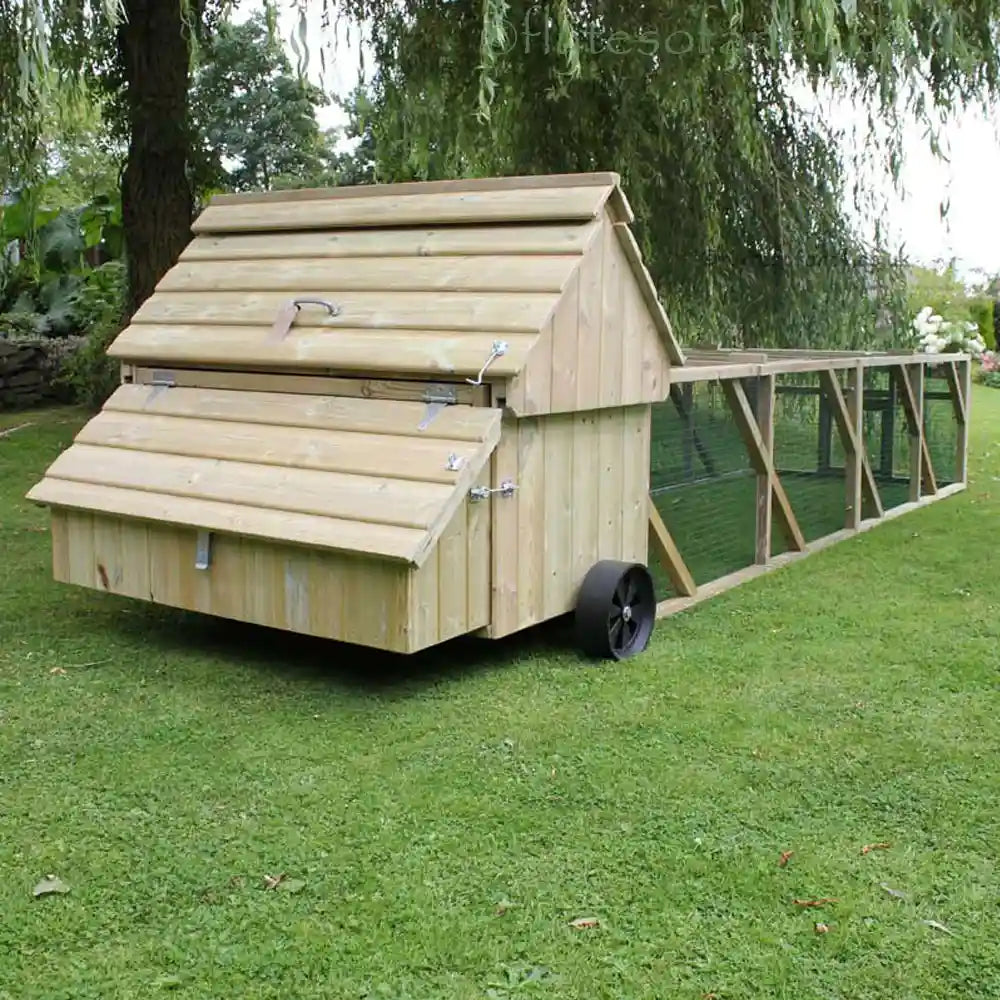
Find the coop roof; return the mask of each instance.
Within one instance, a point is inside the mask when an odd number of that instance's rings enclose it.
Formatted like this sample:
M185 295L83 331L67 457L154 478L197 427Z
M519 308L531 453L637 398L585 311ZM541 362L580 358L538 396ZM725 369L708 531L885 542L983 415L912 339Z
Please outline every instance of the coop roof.
M421 430L427 409L424 403L257 392L123 385L50 468L28 497L46 504L129 517L422 564L475 483L500 436L500 410L450 405Z
M192 226L196 236L109 350L111 355L127 361L165 365L476 376L499 341L505 348L489 367L491 379L519 375L607 218L621 225L624 242L632 215L615 173L588 174L370 186L216 197ZM628 259L669 356L677 363L682 356L632 240ZM290 300L313 300L295 310Z

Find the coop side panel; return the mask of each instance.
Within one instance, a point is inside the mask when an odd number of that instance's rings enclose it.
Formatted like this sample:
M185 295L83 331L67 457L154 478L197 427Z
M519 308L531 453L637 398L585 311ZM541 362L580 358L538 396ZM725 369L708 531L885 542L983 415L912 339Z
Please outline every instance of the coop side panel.
M490 587L491 503L465 500L425 563L410 575L409 602L409 618L411 625L408 650L416 651L483 628L490 623ZM475 485L485 487L489 485L489 472L487 468Z
M573 610L582 579L593 564L603 559L647 561L650 407L641 405L508 421L493 459L493 488L498 490L505 479L513 480L518 488L511 498L494 495L492 622L488 634L498 638Z
M607 219L596 230L576 273L565 287L554 314L531 351L524 371L512 381L506 403L519 415L544 415L661 401L669 390L670 358L614 224Z
M408 601L410 572L405 564L266 542L213 533L210 568L198 571L195 566L197 532L192 529L57 508L53 513L53 569L57 580L128 597L250 623L399 652L409 651L411 644Z

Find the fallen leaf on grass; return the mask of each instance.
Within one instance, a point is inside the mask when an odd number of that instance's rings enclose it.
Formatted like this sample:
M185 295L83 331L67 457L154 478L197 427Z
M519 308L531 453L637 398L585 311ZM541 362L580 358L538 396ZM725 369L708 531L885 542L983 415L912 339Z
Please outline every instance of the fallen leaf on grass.
M934 929L952 936L957 936L951 930L941 923L935 920L923 920L922 923Z
M815 933L820 934L825 934L830 931L830 927L826 923L818 922L814 926Z
M861 855L866 855L872 851L876 850L889 849L892 845L888 842L880 842L863 846L861 850Z
M279 890L291 893L296 893L302 891L307 885L306 881L302 879L284 879L278 886Z
M264 875L264 885L266 889L273 890L277 888L286 878L285 872L277 875Z
M54 875L49 875L34 887L33 894L36 898L54 894L64 894L70 892L70 886Z
M906 900L906 894L899 890L893 888L884 882L879 885L886 893L894 898L901 900Z
M570 922L570 926L576 929L587 929L600 927L600 922L598 918L592 917L582 917Z
M496 904L496 909L495 911L496 915L504 915L514 904L510 901L506 899L503 899Z
M795 899L792 901L794 905L804 907L820 907L829 904L839 902L839 899L825 897L816 899Z
M50 675L55 675L62 676L67 674L66 668L58 667L54 667L49 671Z
M795 852L793 851L785 851L781 853L778 865L781 869L782 868L786 867L789 861Z

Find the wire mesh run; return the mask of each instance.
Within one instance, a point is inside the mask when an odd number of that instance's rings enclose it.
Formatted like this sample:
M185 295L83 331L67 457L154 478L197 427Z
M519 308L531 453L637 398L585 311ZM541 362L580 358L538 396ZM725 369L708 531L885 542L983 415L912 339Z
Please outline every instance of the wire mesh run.
M839 368L775 374L772 410L773 442L771 461L792 513L789 519L772 496L770 553L757 535L763 483L746 440L759 432L766 450L769 425L760 418L767 405L768 376L733 379L725 387L717 378L673 385L668 401L652 407L651 494L655 506L698 587L764 560L829 536L855 523L849 464L854 378L863 379L862 442L873 483L862 473L863 518L875 515L870 485L874 485L885 512L956 481L961 474L963 439L948 369L890 363L882 366ZM651 567L660 597L678 596L655 558ZM922 448L911 413L921 413L926 450ZM920 469L922 473L920 489L911 481ZM933 484L927 472L928 456L934 473ZM744 416L753 418L749 430Z
M717 380L672 386L669 399L652 407L651 498L679 548L695 581L699 586L754 562L756 510L756 477L736 422ZM674 593L664 573L654 564L654 575L658 595Z

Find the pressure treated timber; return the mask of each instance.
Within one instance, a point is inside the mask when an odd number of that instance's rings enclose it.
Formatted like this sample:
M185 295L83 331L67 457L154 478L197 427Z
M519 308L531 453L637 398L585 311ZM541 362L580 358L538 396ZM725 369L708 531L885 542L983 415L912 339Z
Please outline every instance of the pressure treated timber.
M620 174L608 171L531 175L519 175L479 178L461 178L433 181L416 181L259 192L224 193L213 196L212 203L218 205L248 204L284 201L305 201L360 198L365 199L390 195L397 196L412 194L480 193L504 190L525 190L545 188L577 188L588 186L611 188L620 185Z
M342 311L336 316L327 316L321 308L310 307L302 309L292 330L314 329L326 332L332 341L345 330L422 330L434 332L455 331L537 334L557 306L558 294L550 292L494 292L486 293L453 291L393 292L356 291L342 292L321 286L300 286L294 297L332 301ZM208 292L162 291L150 296L133 316L130 331L139 326L185 325L262 327L267 332L291 296L278 291L238 292Z
M845 454L845 529L857 530L863 518L863 506L865 467L867 456L863 445L864 383L864 369L858 364L848 370L847 395L845 401L848 434L841 431Z
M770 560L772 551L772 538L774 474L766 470L757 474L756 501L755 560L756 564L765 564ZM757 403L755 416L764 449L768 455L774 456L774 416L776 380L773 376L763 376L758 380Z
M561 292L579 263L577 256L531 256L493 255L460 257L400 257L340 259L333 266L329 259L287 258L256 261L181 261L162 278L156 288L157 292L258 292L261 288L298 293L304 287L325 288L328 295L365 291L385 293L443 291L494 293Z
M790 551L774 557L767 564L749 566L699 587L695 595L668 599L659 603L657 609L657 617L662 619L686 610L747 582L791 564L894 519L951 496L967 488L964 483L956 483L943 488L933 495L926 496L915 502L910 502L886 511L882 517L863 520L857 529L844 529L807 544L802 551Z
M917 450L920 460L915 460L910 472L918 471L916 497L911 492L911 500L919 498L921 486L927 493L933 494L937 492L937 483L923 425L923 407L922 390L918 399L906 366L896 366L890 369L891 376L901 391L900 395L907 421L911 442L911 454Z
M104 406L107 411L253 424L409 437L460 442L482 442L496 424L496 413L487 409L456 405L444 407L424 430L420 428L428 410L425 402L394 401L391 406L369 406L353 398L336 395L310 395L307 399L295 394L261 391L250 393L174 386L167 391L159 387L135 384L120 387Z
M597 217L611 192L611 186L591 185L574 187L441 192L437 193L385 194L367 197L269 201L254 203L211 203L192 224L193 233L256 232L286 230L312 230L332 228L356 228L411 225L470 224L553 221L586 221Z
M180 255L180 262L295 260L302 259L391 258L477 257L511 255L528 258L547 255L582 255L601 222L593 221L585 224L527 226L521 225L432 229L390 229L322 232L308 231L281 234L278 238L274 233L254 234L203 235L194 239Z
M832 371L821 371L819 376L821 389L829 401L845 453L847 465L852 466L860 459L860 481L862 493L862 506L865 502L876 517L883 516L883 508L876 481L862 441L863 430L859 430L860 418L860 407L852 413L847 404L835 375ZM857 379L856 384L861 386L861 380ZM853 492L853 484L849 487Z
M426 379L395 380L327 375L305 375L282 372L231 371L220 369L156 368L141 366L128 366L133 372L132 381L138 385L170 384L176 387L233 390L281 394L308 395L425 402L428 393L440 395L444 393L453 394L455 403L473 406L489 406L489 386L472 386L463 382L443 382Z
M494 495L490 501L493 508L493 602L489 635L495 639L573 610L581 580L592 564L602 558L646 562L648 557L649 406L638 405L571 414L553 414L523 419L505 418L499 444L493 454L491 486L498 490L505 479L518 485L513 497ZM585 567L581 551L591 560Z
M772 455L766 448L742 386L738 381L723 380L721 384L747 449L751 464L759 475L765 475L771 482L773 496L780 525L789 547L796 551L804 550L806 543L784 488L774 468Z
M377 374L420 375L438 379L476 376L488 358L497 338L507 343L507 352L490 367L490 377L509 377L522 370L538 335L489 332L410 330L340 329L293 326L285 341L268 341L264 327L180 325L134 325L124 330L107 353L146 366L224 367L239 359L242 367L307 371L313 369L355 371L370 377Z
M520 416L573 412L599 407L614 407L663 400L668 389L671 369L672 333L650 311L648 290L640 282L649 280L647 272L631 269L618 226L607 222L596 232L577 270L567 283L553 316L534 345L520 375L512 381L505 403Z
M161 520L212 531L226 530L250 536L401 560L422 566L485 466L499 438L501 414L497 409L449 406L422 428L427 406L413 402L155 386L122 385L103 410L80 431L74 444L56 460L28 497L62 506L148 520Z
M670 580L675 591L681 596L693 596L697 591L697 586L683 558L651 497L649 503L649 545L650 555L657 559Z

